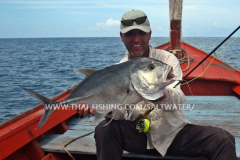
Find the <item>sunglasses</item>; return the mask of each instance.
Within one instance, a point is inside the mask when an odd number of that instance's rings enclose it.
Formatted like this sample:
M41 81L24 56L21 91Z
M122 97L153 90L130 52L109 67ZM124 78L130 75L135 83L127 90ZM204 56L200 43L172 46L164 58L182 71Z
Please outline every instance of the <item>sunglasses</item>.
M147 17L148 16L143 16L145 17L141 17L131 20L133 19L127 20L122 20L121 23L125 26L132 26L134 21L138 24L142 24L146 21Z

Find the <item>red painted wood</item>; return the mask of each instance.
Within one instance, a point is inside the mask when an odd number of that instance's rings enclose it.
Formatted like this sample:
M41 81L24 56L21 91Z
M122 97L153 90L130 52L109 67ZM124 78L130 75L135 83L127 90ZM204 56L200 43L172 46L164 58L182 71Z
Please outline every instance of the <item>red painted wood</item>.
M44 158L41 159L44 160L68 160L71 158L69 156L65 154L55 153L51 153L47 154Z
M213 62L203 75L200 76L199 79L213 80L226 81L231 83L232 82L239 84L240 84L240 72L236 69L228 64L216 58L215 58ZM187 71L183 72L183 76L184 76L192 69L203 59L209 54L196 48L184 42L180 44L182 49L183 48L189 55L189 56L194 58L191 62L190 68ZM193 72L189 75L188 79L191 79L196 77L200 75L208 65L213 58L211 55L208 59ZM157 47L156 48L160 49L164 49L170 46L170 43L167 43ZM182 69L186 68L187 64L188 63L180 64Z
M19 150L11 154L11 155L4 159L5 160L31 160L23 149ZM2 158L0 159L2 160Z
M170 34L170 38L171 50L178 49L180 49L181 39L181 20L171 20L170 23L170 30L171 28Z
M35 129L42 115L44 109L42 105L32 110L26 112L8 121L0 126L0 160L5 158L10 159L16 159L20 156L25 158L27 154L31 155L31 153L27 153L22 149L28 148L29 143L34 143L30 145L36 146L36 142L35 139L40 139L46 134L51 134L55 132L64 132L68 129L64 121L65 121L74 115L77 114L77 110L56 110L43 127L35 131ZM217 59L215 59L212 64L206 72L196 80L190 83L189 84L193 95L232 95L236 92L239 96L240 92L240 75L239 71L223 62ZM181 48L185 49L190 56L194 58L191 62L190 69L183 73L184 76L208 54L186 43L182 43ZM202 73L212 59L210 56L206 61L189 76L187 80L194 78ZM55 100L59 101L67 97L70 93L69 91L61 94ZM191 94L187 85L183 85L182 88L183 92L187 95L191 95ZM157 47L162 49L170 46L170 42ZM38 149L37 153L32 153L38 155L38 157L42 157L42 153ZM187 64L182 64L181 67L185 68Z
M240 85L238 84L239 85L234 85L232 88L234 92L238 94L240 97Z
M23 147L23 149L26 153L30 159L39 160L41 160L45 155L43 150L39 145L36 140L34 140L28 143L28 144Z
M207 95L211 96L215 95L234 95L234 93L230 88L232 87L232 83L230 83L222 81L210 81L198 79L199 80L192 81L194 82L189 83L189 87L185 84L186 85L181 85L181 88L185 95L191 95L193 94L194 96L199 95ZM191 89L191 93L190 91Z
M43 106L39 104L39 105L36 106L16 116L11 118L8 120L0 124L0 129L1 129L9 125L10 125L20 119L40 110L43 110L44 108ZM56 101L59 101L66 98L71 92L72 88L67 90L63 92L62 92L59 94L53 97L52 99Z
M59 134L62 134L68 130L69 130L69 128L66 123L65 121L63 122L62 122L55 127L54 126L54 130Z
M44 110L40 110L24 117L13 123L4 128L0 129L0 134L1 132L0 139L0 159L1 159L5 158L25 145L39 136L45 133L53 128L60 123L61 123L67 119L75 114L77 114L77 110L73 109L69 110L65 110L59 109L61 110L56 110L49 119L44 126L37 130L35 130L36 127L42 115L43 111Z

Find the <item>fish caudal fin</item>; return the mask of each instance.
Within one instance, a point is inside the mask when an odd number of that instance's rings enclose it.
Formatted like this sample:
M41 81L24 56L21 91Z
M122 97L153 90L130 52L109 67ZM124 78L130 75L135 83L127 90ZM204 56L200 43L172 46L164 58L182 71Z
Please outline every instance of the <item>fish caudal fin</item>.
M43 126L43 125L54 111L55 109L53 104L57 104L58 103L54 101L46 97L45 97L34 91L29 89L23 88L23 89L34 97L42 102L45 108L45 110L36 129L38 129Z

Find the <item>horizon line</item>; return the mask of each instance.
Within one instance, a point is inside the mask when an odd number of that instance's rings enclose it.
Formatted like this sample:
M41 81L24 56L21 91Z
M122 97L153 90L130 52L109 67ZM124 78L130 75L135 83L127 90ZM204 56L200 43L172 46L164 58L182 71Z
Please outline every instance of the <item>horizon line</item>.
M113 36L99 37L94 37L88 36L90 37L2 37L4 38L0 37L0 39L46 39L50 38L48 39L55 38L120 38L120 36L115 36L117 37ZM224 38L224 36L185 36L187 37L183 37L183 39L186 38ZM162 37L155 36L150 37L153 38L168 38L170 37L160 36ZM238 36L234 36L232 38L236 37Z

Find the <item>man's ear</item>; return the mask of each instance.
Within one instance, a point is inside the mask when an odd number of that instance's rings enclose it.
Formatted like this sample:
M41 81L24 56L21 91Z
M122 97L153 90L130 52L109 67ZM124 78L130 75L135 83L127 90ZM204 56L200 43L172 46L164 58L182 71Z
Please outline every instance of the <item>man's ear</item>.
M121 41L123 42L123 34L120 32Z
M152 32L150 30L149 35L149 41L151 38L151 34Z

